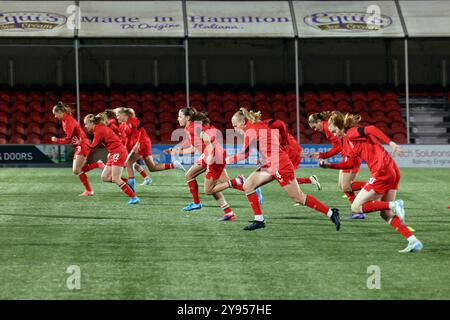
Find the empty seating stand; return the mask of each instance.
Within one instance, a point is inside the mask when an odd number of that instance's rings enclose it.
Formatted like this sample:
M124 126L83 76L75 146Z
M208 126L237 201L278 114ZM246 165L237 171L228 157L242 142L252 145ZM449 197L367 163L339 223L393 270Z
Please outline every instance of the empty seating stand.
M375 124L398 143L406 143L406 133L405 122L401 112L398 94L392 91L381 92L375 91L302 91L300 98L300 134L302 143L328 143L323 135L315 133L308 127L307 118L309 114L326 110L338 110L345 113L352 112L362 114L362 125ZM20 144L25 143L36 144L48 142L50 136L62 134L60 126L51 113L52 107L60 100L70 104L75 110L76 92L68 91L48 91L0 90L0 143ZM169 91L147 90L142 91L95 90L80 92L80 118L89 113L98 113L108 108L129 107L134 109L147 130L154 143L170 143L171 132L177 127L177 111L186 105L186 93L182 91ZM297 134L296 117L296 97L294 91L285 91L212 90L210 91L192 91L189 96L191 105L200 110L207 111L214 125L221 130L231 127L231 117L241 107L262 111L264 118L276 118L285 121L293 133Z

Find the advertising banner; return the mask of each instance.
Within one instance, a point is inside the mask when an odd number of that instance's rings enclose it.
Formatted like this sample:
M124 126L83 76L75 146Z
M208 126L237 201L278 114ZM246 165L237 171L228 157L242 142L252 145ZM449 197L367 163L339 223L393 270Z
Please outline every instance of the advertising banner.
M402 0L400 3L401 10L405 19L406 26L409 36L414 37L448 37L450 28L450 1L446 0L440 1L433 1L429 0L425 1L406 1Z
M48 164L64 162L68 160L66 153L68 150L66 146L52 145L0 145L0 165L27 164L31 165L36 164Z
M294 1L294 9L300 38L333 37L403 37L404 34L396 6L395 1Z
M189 36L196 37L294 37L292 20L288 2L282 1L243 1L239 2L221 1L187 1L187 14L188 30Z

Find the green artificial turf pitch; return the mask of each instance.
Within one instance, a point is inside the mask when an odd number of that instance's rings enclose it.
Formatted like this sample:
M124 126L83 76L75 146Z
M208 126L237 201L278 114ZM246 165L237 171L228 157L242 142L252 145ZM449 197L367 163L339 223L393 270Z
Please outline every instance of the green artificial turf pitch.
M0 169L0 299L450 299L450 208L450 169L403 169L399 197L405 200L409 225L417 230L415 234L424 244L424 251L412 254L401 254L396 252L406 246L406 241L373 212L365 221L343 221L342 230L336 233L333 223L309 208L295 206L275 181L263 187L267 228L251 232L241 230L252 217L250 208L244 195L236 190L225 190L225 196L239 217L234 222L217 222L222 213L211 197L201 194L203 210L186 213L180 209L191 201L182 173L176 170L152 174L153 186L138 187L141 204L134 206L127 205L127 199L115 185L101 183L99 170L88 173L95 192L95 197L79 198L82 186L69 169L21 169ZM297 170L297 176L308 176L314 172L320 177L324 190L320 193L312 185L303 185L303 190L314 195L328 205L340 208L342 218L350 214L348 202L337 189L337 171L319 169ZM80 266L80 290L68 290L66 282L69 275L66 271L69 265ZM379 266L381 271L381 289L367 289L368 269L371 265ZM249 169L229 169L230 175L249 174ZM368 180L368 170L363 170L359 177ZM202 190L203 177L198 180Z

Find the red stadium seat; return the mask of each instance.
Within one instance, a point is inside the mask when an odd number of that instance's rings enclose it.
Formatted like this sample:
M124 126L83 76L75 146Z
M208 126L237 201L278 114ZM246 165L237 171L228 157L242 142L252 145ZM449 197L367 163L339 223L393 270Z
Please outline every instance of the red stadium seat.
M16 134L14 134L10 136L10 140L9 143L14 144L24 144L25 142L24 135Z
M29 98L28 94L24 91L16 91L13 95L11 100L15 102L15 101L19 101L26 102L30 99Z
M355 113L359 113L364 110L367 110L368 108L367 103L361 100L358 100L353 103L353 108Z
M142 101L141 97L137 91L127 91L125 94L125 101L129 102L130 101Z
M382 99L385 101L391 100L398 101L398 95L394 92L392 91L388 91L383 94Z
M181 100L176 100L175 103L175 109L185 108L187 105L187 101L184 99L179 99ZM171 107L170 111L174 110Z
M399 144L407 144L407 135L404 133L395 133L397 134L393 134L393 138L394 142L398 143Z
M286 97L284 93L280 91L278 91L273 93L271 99L272 97L272 101L277 101L286 102Z
M225 112L234 111L234 112L238 111L239 107L236 101L229 100L225 100L224 98L223 108L223 112Z
M336 104L336 109L339 111L343 113L351 113L353 110L352 105L351 107L350 103L345 100L339 100Z
M25 114L23 112L17 111L13 113L12 116L11 120L15 123L20 123L24 124L26 122L25 118Z
M92 103L91 110L85 110L96 114L102 112L106 109L108 108L106 103L105 101L97 100ZM115 108L119 106L114 106L111 103L110 108L110 109L114 109ZM120 106L123 106L122 103Z
M154 101L148 100L144 100L142 104L142 110L144 113L148 111L152 111L153 112L157 110L158 108Z
M44 94L40 91L31 91L29 96L30 100L33 100L41 102L44 100Z
M388 111L387 117L392 121L398 121L402 122L403 121L403 117L400 111L390 111L389 113Z
M313 132L310 137L311 139L311 143L315 144L319 144L321 143L323 138L323 134L322 133L314 132Z
M6 136L4 135L0 135L0 146L2 144L6 144L7 142Z
M222 101L222 97L220 93L221 92L215 91L211 91L207 93L207 98L208 104L211 101Z
M205 100L204 96L203 95L200 91L193 91L189 93L190 101L199 101L203 103Z
M5 124L0 123L0 135L5 135L5 137L8 130L7 129L7 125Z
M161 112L165 111L172 112L173 110L177 110L183 107L176 104L175 103L175 108L169 100L161 100L159 104L159 111Z
M109 98L112 102L113 100L123 102L125 101L125 97L123 93L120 91L115 90L113 91L112 91L109 97Z
M7 102L1 101L0 102L0 112L9 113L9 104Z
M237 102L238 100L237 96L234 92L230 91L224 91L223 94L223 101L230 101Z
M26 131L27 135L32 134L36 134L40 135L41 133L41 131L40 124L34 123L28 124Z
M12 112L26 112L27 110L26 103L23 101L15 101L12 106Z
M393 111L400 111L401 109L401 108L397 101L391 100L387 100L385 103L385 108L386 112Z
M318 100L322 102L327 100L331 101L335 101L335 98L331 92L325 91L321 91L322 92L319 92Z
M25 141L26 144L41 144L41 139L40 135L36 134L30 134L32 135L28 135Z
M288 111L285 103L279 100L275 100L277 101L272 102L272 108L273 112L279 112L284 111L284 112Z
M323 110L335 110L336 108L335 104L330 100L326 100L322 102L321 103L320 108Z
M166 111L159 113L159 121L161 124L164 123L173 123L175 119L172 113L167 111Z
M360 101L367 101L367 97L366 96L362 91L353 91L351 95L351 99L353 102Z
M349 94L345 91L337 91L335 94L334 99L335 97L335 101L349 101L350 99L350 98Z
M0 90L0 103L1 101L5 102L9 102L11 100L11 96L10 96L9 92L2 90Z
M213 111L208 113L209 117L213 124L216 125L216 123L224 123L224 121L225 121L222 113L218 111Z
M126 105L124 101L122 100L111 100L108 108L111 109L126 107ZM95 113L101 112L105 110L107 106L105 102L103 101L95 101L94 103L94 107ZM106 107L102 109L100 109L100 105L104 105Z
M255 96L255 100L256 102L263 101L268 102L269 100L269 96L267 92L263 91L259 91L257 92L256 92Z
M142 96L141 97L142 101L155 101L157 98L154 92L146 90L142 92Z
M159 93L158 91L158 96L160 100L166 100L172 102L175 100L173 94L169 92L164 92L160 91Z
M264 113L268 113L272 112L272 110L270 104L266 101L263 100L256 102L256 110L261 111L263 114L264 116Z
M307 101L317 101L319 100L318 96L315 92L311 91L305 91L303 94L303 100L306 104Z
M93 95L92 96L92 100L95 101L101 101L105 102L109 99L108 98L105 92L98 90L100 91L95 91Z
M208 102L208 106L207 108L208 112L212 112L214 111L221 112L222 110L222 106L220 102L215 100L211 100L213 101Z
M310 100L305 102L305 107L308 114L308 115L312 113L319 112L321 111L321 109L316 100Z
M35 123L40 124L42 120L41 114L39 112L33 111L28 114L26 118L26 123L30 124L31 123Z
M369 104L369 108L372 112L377 111L384 111L384 106L381 101L377 100L372 100Z
M199 111L201 111L205 109L205 107L202 101L198 100L194 100L190 102L190 106L194 108Z
M376 100L380 101L384 99L382 97L380 93L381 92L375 91L369 91L367 94L367 99L369 102L372 101Z
M143 112L142 117L143 121L151 122L155 122L156 118L157 118L156 113L152 110L148 110Z
M57 102L59 100L59 96L56 92L52 91L46 91L44 95L44 100L52 100Z
M91 94L89 92L85 91L80 91L80 102L82 101L86 102L90 102L92 99Z
M245 108L249 110L253 109L253 107L254 107L252 102L248 101L244 101L246 100L239 102L239 108ZM238 109L234 110L237 111L237 110Z
M296 92L294 91L289 91L286 96L286 100L288 103L293 101L295 104L296 98ZM299 100L302 101L303 101L301 95L299 95Z
M174 98L176 101L181 100L186 100L186 92L182 91L176 91L174 95Z
M85 100L81 101L80 102L80 111L83 112L90 112L91 110L91 106L89 101Z
M253 97L251 93L248 91L240 91L238 97L239 103L243 102L244 101L248 101L252 102L253 101Z
M144 110L143 109L141 105L138 101L134 100L130 100L126 101L126 107L129 108L133 109L136 113L140 113Z
M45 124L42 131L46 134L56 135L58 131L56 124L52 123L45 123Z
M59 100L65 103L69 104L76 103L76 96L73 92L69 91L64 91L62 95Z
M44 111L44 109L40 101L34 100L32 101L30 101L27 108L29 112L32 111L39 112L39 113Z

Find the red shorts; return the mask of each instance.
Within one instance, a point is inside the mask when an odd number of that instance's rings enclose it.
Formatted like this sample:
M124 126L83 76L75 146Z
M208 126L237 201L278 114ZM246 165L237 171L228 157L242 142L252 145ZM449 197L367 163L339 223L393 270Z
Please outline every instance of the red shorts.
M294 169L297 169L299 166L301 161L301 157L300 155L302 151L302 148L297 144L295 145L288 145L286 149L286 153L287 152L291 162L292 162Z
M206 166L206 174L205 178L208 179L218 180L220 177L222 173L225 168L226 164L225 163L221 164L214 163Z
M128 158L128 152L127 152L124 147L122 150L118 150L114 152L108 154L108 157L106 166L116 166L125 167L127 156Z
M355 159L355 164L353 168L352 169L342 170L343 173L352 173L356 174L359 173L362 160L360 158L356 158L358 159Z
M278 168L274 168L272 164L268 164L264 165L260 168L261 171L266 172L276 179L281 187L288 185L291 181L295 179L295 171L294 167L292 163L287 156L280 158L280 162Z
M374 175L374 177L370 178L364 187L365 190L368 191L374 190L378 194L387 194L391 190L398 190L399 180L400 182L400 172L397 165L394 163L393 165L383 172L379 174Z
M143 158L147 157L152 155L152 146L151 141L149 138L145 138L143 142L141 138L141 140L138 152L139 155Z
M88 157L90 153L91 150L90 149L88 146L88 144L81 144L83 145L75 146L74 145L75 151L74 156L74 160L77 156L83 156Z

